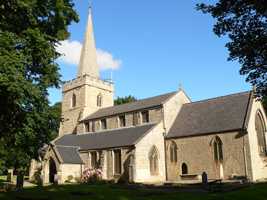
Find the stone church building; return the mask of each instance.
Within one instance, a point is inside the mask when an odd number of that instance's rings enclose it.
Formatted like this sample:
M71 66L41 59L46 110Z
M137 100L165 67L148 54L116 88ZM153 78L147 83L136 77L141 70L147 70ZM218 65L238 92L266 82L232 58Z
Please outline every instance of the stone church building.
M89 168L97 168L102 170L104 180L122 180L132 182L150 183L198 179L203 172L207 173L209 179L221 179L225 180L243 177L253 182L267 179L267 152L266 148L267 132L266 125L267 119L261 102L254 98L252 91L239 93L196 102L192 102L182 89L169 93L121 105L114 106L114 83L100 79L99 68L97 64L96 53L91 12L89 12L86 32L81 54L77 77L65 83L63 87L62 112L62 120L58 137L47 146L44 154L40 157L40 161L32 161L30 171L30 178L34 179L34 174L38 169L41 173L41 178L44 184L54 182L56 178L59 183L65 183L71 176L79 180L84 169Z

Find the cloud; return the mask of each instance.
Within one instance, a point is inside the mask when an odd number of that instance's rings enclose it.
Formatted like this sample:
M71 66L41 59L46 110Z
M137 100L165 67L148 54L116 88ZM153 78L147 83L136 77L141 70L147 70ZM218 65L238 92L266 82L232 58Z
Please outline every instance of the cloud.
M61 61L68 64L78 65L79 63L80 55L82 47L82 44L78 41L72 41L66 40L61 42L59 46L55 47L57 51L63 55L58 59ZM97 62L101 70L106 70L110 69L115 70L120 68L121 64L121 60L115 59L111 53L102 49L97 49Z

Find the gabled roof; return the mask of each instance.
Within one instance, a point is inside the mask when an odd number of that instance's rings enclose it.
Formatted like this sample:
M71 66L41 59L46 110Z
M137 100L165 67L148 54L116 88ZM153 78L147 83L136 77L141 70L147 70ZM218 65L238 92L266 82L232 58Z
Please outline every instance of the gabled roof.
M84 119L83 120L83 121L91 119L95 119L104 117L109 116L125 113L133 111L138 110L149 108L159 106L166 102L166 101L177 93L178 92L173 92L165 94L162 95L149 98L125 104L109 107L103 108L90 115Z
M80 149L78 150L94 150L111 148L118 147L122 147L131 146L135 144L151 130L156 124L150 124L152 123L148 124L137 126L126 128L117 129L109 130L93 133L89 133L78 135L68 134L70 135L65 135L53 142L57 146L68 146L73 148L76 147Z
M246 125L247 121L247 117L250 110L252 92L245 92L241 93L225 96L215 98L186 104L183 105L173 125L167 134L167 138L173 138L184 137L216 133L225 132L244 129Z
M82 164L83 162L80 157L78 152L78 148L77 147L65 146L55 146L56 151L59 155L63 162L63 163L72 164Z

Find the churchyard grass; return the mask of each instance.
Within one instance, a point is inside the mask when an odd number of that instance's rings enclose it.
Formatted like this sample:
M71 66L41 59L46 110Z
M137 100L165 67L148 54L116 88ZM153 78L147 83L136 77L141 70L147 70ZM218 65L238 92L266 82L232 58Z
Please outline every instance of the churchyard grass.
M230 192L225 192L217 193L189 191L188 192L171 190L153 189L148 190L144 189L128 189L124 187L117 185L108 184L92 185L67 185L55 186L39 187L25 188L24 190L15 192L4 192L0 193L0 199L3 200L61 200L59 199L68 200L99 200L103 199L112 200L160 200L164 199L169 200L211 200L219 199L228 200L266 200L267 196L267 183L263 184L254 184L242 189Z

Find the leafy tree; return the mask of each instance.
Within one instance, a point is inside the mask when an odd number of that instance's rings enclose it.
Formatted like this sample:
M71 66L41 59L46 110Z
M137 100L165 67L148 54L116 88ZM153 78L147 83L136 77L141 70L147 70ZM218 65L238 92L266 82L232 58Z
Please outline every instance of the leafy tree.
M48 87L58 87L60 83L60 75L58 71L59 68L55 61L60 55L55 48L61 40L67 39L69 35L67 28L72 22L78 22L78 16L74 8L73 0L5 0L0 2L0 97L1 101L0 110L0 140L3 146L8 152L5 157L1 158L10 167L14 167L19 171L24 171L30 163L30 159L38 157L38 149L46 143L52 138L55 124L53 120L54 116L50 109L48 99Z
M119 105L132 102L137 101L137 99L133 96L129 95L130 96L120 97L116 97L118 98L114 100L114 104L117 105Z
M60 124L61 118L61 102L58 102L56 103L52 106L51 106L49 110L50 110L50 114L51 116L50 121L52 134L51 135L51 138L52 136L51 140L55 139L58 136Z
M197 9L202 11L204 13L210 13L216 20L213 30L216 35L220 37L227 35L230 39L226 46L229 51L229 56L228 60L238 60L241 66L240 73L242 75L246 75L246 81L256 86L257 90L256 95L260 97L267 96L267 0L219 0L216 4L212 5L202 4L197 4Z

